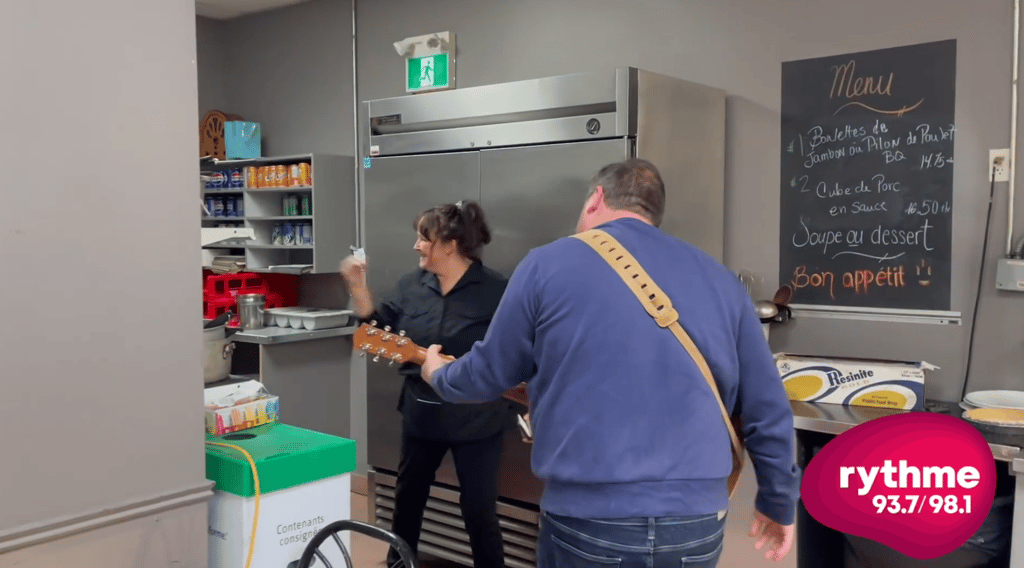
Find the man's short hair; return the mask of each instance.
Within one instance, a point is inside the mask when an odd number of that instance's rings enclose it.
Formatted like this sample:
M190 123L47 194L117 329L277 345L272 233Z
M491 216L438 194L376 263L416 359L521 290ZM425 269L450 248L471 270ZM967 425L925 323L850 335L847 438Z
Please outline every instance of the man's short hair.
M602 168L593 179L590 185L591 196L598 186L603 188L606 205L612 209L629 211L644 216L656 227L660 226L665 208L665 188L658 169L650 162L637 158L632 158L625 161L610 164Z

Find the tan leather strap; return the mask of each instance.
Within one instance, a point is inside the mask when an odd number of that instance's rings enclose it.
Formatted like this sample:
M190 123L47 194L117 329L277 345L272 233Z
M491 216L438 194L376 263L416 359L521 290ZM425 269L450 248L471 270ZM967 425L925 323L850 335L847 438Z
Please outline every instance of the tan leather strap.
M733 461L733 469L728 486L730 497L734 492L743 463L743 448L738 436L731 417L726 409L708 364L699 349L679 323L678 313L673 307L670 299L654 282L634 257L612 236L599 229L594 229L573 236L588 244L606 260L634 293L642 305L661 327L670 329L692 358L706 380L717 401L730 437Z

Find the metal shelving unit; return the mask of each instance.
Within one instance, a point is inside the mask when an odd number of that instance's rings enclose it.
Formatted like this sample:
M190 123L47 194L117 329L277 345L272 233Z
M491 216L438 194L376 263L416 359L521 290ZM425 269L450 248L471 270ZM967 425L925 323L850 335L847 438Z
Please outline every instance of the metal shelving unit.
M247 270L262 271L272 266L291 265L310 265L313 273L333 273L355 243L355 209L354 162L352 157L313 153L246 160L227 160L204 166L205 170L216 171L275 165L289 165L309 162L314 185L290 187L205 189L203 198L220 195L243 198L244 217L203 217L203 227L224 223L244 223L244 227L253 229L255 240L231 250L246 257ZM275 225L289 223L311 223L313 245L272 245L272 235ZM311 207L310 215L282 215L282 200L290 194L309 195Z

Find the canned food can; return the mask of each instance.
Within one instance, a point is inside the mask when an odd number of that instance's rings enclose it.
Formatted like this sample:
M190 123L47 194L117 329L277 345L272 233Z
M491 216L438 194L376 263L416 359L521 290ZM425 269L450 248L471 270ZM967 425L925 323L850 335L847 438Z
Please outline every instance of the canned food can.
M298 163L299 169L299 181L297 185L302 186L312 186L311 163Z
M275 166L276 183L275 187L287 187L287 170L286 166L282 165Z
M207 216L212 217L216 215L214 213L215 209L214 198L212 197L206 198Z
M264 166L260 168L262 172L261 177L263 182L262 188L267 188L274 187L274 175L271 166Z
M246 188L255 188L259 187L258 176L258 167L245 167L246 175Z
M286 195L282 197L281 202L282 203L281 214L283 216L290 216L290 197Z
M299 164L292 164L289 168L289 187L296 187L301 186L301 169Z
M271 235L271 245L282 245L282 237L283 231L281 223L276 223L273 227Z
M300 243L303 245L312 245L312 227L310 223L305 223L300 226Z
M236 217L235 208L235 197L224 197L224 216L229 217Z
M225 187L225 176L223 172L217 172L211 173L211 180L208 185L209 188L217 189Z
M294 225L289 222L285 222L282 227L282 245L294 245L296 244L295 240L296 238Z
M236 216L240 217L244 217L244 197L237 197L235 201L235 212Z
M303 195L301 198L301 210L300 214L304 216L311 216L311 195Z
M222 217L225 215L224 204L224 199L220 197L213 198L213 207L212 212L214 217Z
M299 212L299 207L300 197L297 195L292 195L292 203L291 207L292 211L292 215L299 215L300 211Z
M240 188L244 187L244 179L243 174L241 169L237 168L229 170L230 182L229 186L232 188Z

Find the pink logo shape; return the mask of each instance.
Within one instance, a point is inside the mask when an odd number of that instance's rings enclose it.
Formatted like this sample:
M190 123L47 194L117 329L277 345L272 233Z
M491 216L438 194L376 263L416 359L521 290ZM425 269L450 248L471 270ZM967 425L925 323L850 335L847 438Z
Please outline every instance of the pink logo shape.
M875 419L850 429L827 444L806 466L801 486L801 496L808 513L821 523L841 532L874 540L910 557L924 560L936 558L959 548L980 528L992 507L996 482L994 458L986 441L971 425L955 417L926 413L909 413Z

